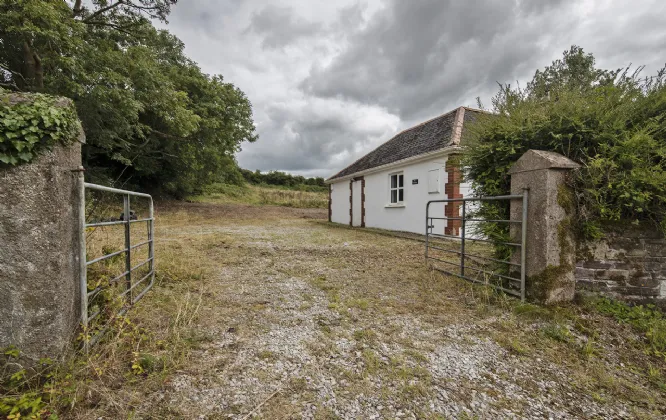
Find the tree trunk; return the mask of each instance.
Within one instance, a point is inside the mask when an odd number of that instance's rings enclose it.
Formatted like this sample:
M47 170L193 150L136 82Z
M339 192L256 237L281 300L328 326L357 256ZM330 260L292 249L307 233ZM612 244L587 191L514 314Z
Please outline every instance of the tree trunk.
M43 88L43 70L40 57L35 53L29 43L26 40L23 44L23 68L21 72L25 85L21 88L28 90L41 91Z
M76 0L75 4L73 8L73 16L75 17L79 15L82 11L82 0Z

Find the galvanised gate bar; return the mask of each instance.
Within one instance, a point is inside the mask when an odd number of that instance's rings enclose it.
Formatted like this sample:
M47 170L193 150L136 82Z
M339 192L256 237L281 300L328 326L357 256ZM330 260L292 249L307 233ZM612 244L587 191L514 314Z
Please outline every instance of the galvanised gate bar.
M124 286L117 297L122 303L120 308L114 316L122 316L153 287L155 275L154 240L154 212L153 201L150 195L83 182L83 173L80 177L80 217L79 221L81 234L80 241L80 255L81 321L84 327L86 338L85 346L93 345L98 341L106 330L106 325L102 327L88 338L90 324L106 309L98 306L91 314L92 307L91 302L104 291L124 281ZM114 220L86 223L86 205L85 194L86 190L94 190L121 195L123 199L123 210L122 217ZM95 228L122 225L124 229L124 248L114 252L106 253L94 259L87 260L86 236L89 228ZM116 276L88 291L88 267L119 256L124 256L124 271ZM137 197L149 199L148 217L141 219L132 218L134 214L131 208L131 197ZM147 229L147 240L132 245L131 226L136 223L146 223ZM148 258L132 266L132 254L138 248L148 246ZM138 280L133 280L132 274L147 265L149 271Z
M525 299L525 275L528 190L523 190L523 194L486 197L434 200L428 202L426 206L426 230L425 253L426 262L430 262L434 268L447 274L454 275L475 283L486 284L504 292ZM502 219L498 220L474 218L474 208L487 201L505 201L522 200L522 220ZM500 241L481 236L479 226L484 223L508 224L513 237L520 235L516 241ZM434 202L460 206L459 217L435 216L430 215L430 207ZM460 235L433 233L434 220L444 220L447 225L452 221L459 229ZM511 258L501 259L492 257L492 247L499 245L511 248ZM444 264L444 268L438 264Z

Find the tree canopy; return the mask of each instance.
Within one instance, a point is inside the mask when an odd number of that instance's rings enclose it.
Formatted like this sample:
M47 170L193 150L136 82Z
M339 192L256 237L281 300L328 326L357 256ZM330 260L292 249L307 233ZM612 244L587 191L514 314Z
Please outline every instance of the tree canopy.
M589 236L598 236L600 223L622 221L635 222L648 221L666 230L666 86L664 69L650 77L640 78L641 67L632 73L627 69L607 70L597 69L593 55L584 53L582 48L574 46L544 70L538 70L529 84L524 88L501 85L498 93L493 99L493 114L480 118L467 135L464 163L477 195L502 195L510 191L509 167L527 150L534 149L558 152L581 164L582 168L571 182L577 197L579 230ZM493 215L509 215L506 206L495 204L484 206L481 210ZM502 230L489 226L487 234L502 234Z
M262 173L258 170L253 172L246 169L240 169L242 175L245 180L246 181L252 184L261 184L290 187L313 187L309 190L318 191L327 189L324 178L318 177L307 178L299 175L293 175L279 171L271 171L266 173Z
M243 141L256 141L251 105L244 93L218 75L207 75L185 55L183 43L167 31L155 29L151 21L155 19L166 22L171 7L177 0L94 0L90 2L54 0L0 0L0 86L6 89L37 92L73 98L88 141L84 148L84 162L91 178L104 183L127 184L181 196L194 192L210 182L238 182L241 178L234 159Z

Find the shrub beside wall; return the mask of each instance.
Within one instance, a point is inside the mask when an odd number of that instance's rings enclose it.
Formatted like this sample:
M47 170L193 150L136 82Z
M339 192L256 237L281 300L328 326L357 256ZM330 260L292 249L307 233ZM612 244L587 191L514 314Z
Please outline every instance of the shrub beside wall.
M603 225L608 222L643 223L665 233L666 229L666 82L664 70L652 77L641 80L637 72L596 69L593 57L577 47L572 47L564 56L542 71L537 71L532 81L524 89L503 85L493 101L494 114L481 116L465 133L463 144L466 148L464 164L476 195L502 195L510 192L509 168L529 149L552 151L561 154L582 165L570 182L574 192L575 216L571 227L582 240L595 240L604 237ZM510 212L506 203L486 203L479 209L480 217L503 218ZM505 226L486 224L484 233L491 237L505 238L508 232ZM497 249L498 255L506 250Z

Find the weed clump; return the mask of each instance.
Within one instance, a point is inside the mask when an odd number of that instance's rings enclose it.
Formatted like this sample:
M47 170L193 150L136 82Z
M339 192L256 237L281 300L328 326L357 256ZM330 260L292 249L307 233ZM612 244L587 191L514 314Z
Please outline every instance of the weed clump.
M631 305L605 297L597 299L593 306L601 313L611 316L619 322L626 323L631 325L643 334L651 353L657 356L666 358L666 318L663 313L652 304L642 305Z

